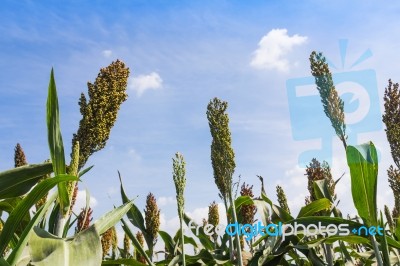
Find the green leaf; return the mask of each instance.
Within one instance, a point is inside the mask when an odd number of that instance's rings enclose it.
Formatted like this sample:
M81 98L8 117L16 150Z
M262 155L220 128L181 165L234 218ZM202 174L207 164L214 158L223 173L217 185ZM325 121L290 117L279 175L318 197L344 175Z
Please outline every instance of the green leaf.
M166 232L161 230L158 232L162 239L164 243L166 248L171 252L173 252L175 244L176 244L172 237Z
M7 261L12 265L14 265L19 261L22 254L32 232L32 228L36 226L41 220L47 211L51 204L53 204L57 196L57 192L55 192L49 197L44 205L39 209L31 220L28 225L20 236L19 240L17 244L13 249L11 254L8 256Z
M71 238L63 239L64 238L59 238L37 227L34 228L34 233L31 237L29 243L32 265L39 266L55 265L60 266L80 265L91 266L97 266L102 264L102 250L100 238L95 226L92 226Z
M132 202L128 202L123 205L122 205L107 213L100 218L94 222L94 227L95 225L96 229L100 235L107 231L110 228L115 225L118 221L122 219L122 218L129 210L132 206L133 204Z
M7 245L12 238L16 230L23 219L24 219L25 215L34 204L44 196L56 185L61 182L71 181L75 181L78 179L75 177L67 175L63 176L52 178L41 181L38 185L34 187L32 191L18 204L9 216L7 220L4 225L2 233L0 235L0 254L3 253Z
M56 86L54 78L54 72L52 68L51 72L48 90L47 107L47 118L48 140L49 147L51 158L53 165L53 169L56 176L66 174L66 169L64 149L60 127L59 113L59 109L57 93ZM70 206L69 198L66 186L66 183L59 183L58 186L61 209L64 215L69 209L69 204Z
M150 265L154 266L147 254L143 248L140 244L137 239L132 232L124 219L121 219L122 225L122 227L124 231L128 236L131 240L136 249L141 253L149 264Z
M25 194L30 191L33 186L37 184L37 183L43 175L50 174L52 171L52 163L44 163L42 164L37 164L27 165L11 169L6 171L0 172L0 199L4 199L8 198L17 197Z
M196 224L190 217L185 214L183 218L187 226L188 225L189 227L189 224L192 220L192 226L191 230L194 235L198 238L200 242L204 247L205 249L209 250L213 250L214 246L212 241L209 238L204 232L203 227ZM197 228L199 228L198 232L200 233L197 236Z
M94 166L94 165L91 166L86 168L78 173L78 177L80 177L84 175L91 170Z
M323 180L319 180L313 181L313 188L317 199L326 198L333 202L332 196L329 191L328 184L326 179L321 179Z
M351 185L353 201L360 217L365 221L368 226L377 226L377 213L376 200L377 186L378 164L377 152L372 142L355 146L348 146L346 150L348 164L350 168L351 180Z
M261 196L262 198L262 199L270 205L272 212L271 218L272 222L276 223L281 222L286 222L294 219L289 213L279 206L276 205L272 203L272 202L263 192Z
M310 216L320 211L329 209L331 206L331 202L329 199L325 198L321 198L321 199L316 200L305 206L301 208L301 209L297 217L299 218L304 217Z
M10 266L10 265L4 258L0 258L0 266Z
M129 221L136 227L141 230L141 231L148 246L149 247L153 245L150 236L149 236L145 227L144 219L142 214L135 204L132 203L132 207L131 208L127 214ZM128 202L129 200L124 190L122 182L122 178L120 174L120 172L118 172L119 177L120 181L120 188L122 200L123 204L124 203Z

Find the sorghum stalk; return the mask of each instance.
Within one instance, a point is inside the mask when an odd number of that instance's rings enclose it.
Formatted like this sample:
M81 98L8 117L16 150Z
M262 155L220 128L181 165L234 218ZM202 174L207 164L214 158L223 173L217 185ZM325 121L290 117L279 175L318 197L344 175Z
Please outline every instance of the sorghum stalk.
M180 223L181 246L182 252L182 260L183 266L186 266L184 246L183 222L184 210L184 191L186 183L185 170L185 162L183 157L181 153L176 153L175 158L171 159L173 160L173 179L175 184L176 192L176 196L177 202L178 212Z
M232 178L235 166L234 156L234 152L231 146L231 136L229 128L229 118L226 111L228 103L217 98L212 99L207 106L207 116L209 124L211 136L212 136L211 153L211 158L215 182L219 190L227 211L228 213L228 200L232 209L233 222L237 224L237 218L232 192ZM237 254L239 265L243 265L242 260L239 236L236 235ZM233 258L232 245L232 237L230 237L230 253L231 259ZM228 224L230 223L228 216L227 218Z

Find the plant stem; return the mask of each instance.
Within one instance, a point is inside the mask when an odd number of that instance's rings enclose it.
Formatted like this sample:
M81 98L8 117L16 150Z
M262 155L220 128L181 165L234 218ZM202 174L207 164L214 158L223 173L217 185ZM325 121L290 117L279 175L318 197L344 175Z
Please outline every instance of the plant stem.
M371 235L371 240L375 255L375 256L377 260L377 265L380 266L384 266L380 252L376 241L375 236Z
M235 239L237 251L237 258L238 264L239 266L243 266L241 250L241 246L239 236L239 230L237 230ZM232 193L230 190L229 195L229 199L231 204L233 220L236 225L237 223L237 219L236 210L232 195Z
M234 257L233 250L233 243L232 236L229 235L229 249L230 259L232 262ZM223 197L223 199L226 211L228 214L229 208L228 210L228 205L225 197ZM227 223L229 226L230 222L228 215L227 216Z
M326 254L326 258L328 265L329 266L333 266L333 261L332 248L331 244L325 244Z
M61 210L60 209L58 213L57 220L55 230L55 235L56 235L61 238L62 238L65 224L66 220L66 218L63 214Z
M180 226L181 240L182 256L182 260L183 266L186 266L185 256L184 245L184 241L183 226L183 222L181 217L180 220ZM180 216L183 217L183 214Z

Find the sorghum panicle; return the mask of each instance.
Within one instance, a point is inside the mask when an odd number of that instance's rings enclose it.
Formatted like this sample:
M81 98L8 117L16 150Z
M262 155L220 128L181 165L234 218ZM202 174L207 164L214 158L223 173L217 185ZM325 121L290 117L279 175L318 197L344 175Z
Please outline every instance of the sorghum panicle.
M254 204L250 204L248 205L244 205L241 207L242 223L245 224L253 224L254 222L254 218L256 211L257 213L257 208ZM249 196L250 198L254 198L253 190L253 186L248 185L250 184L243 183L241 187L241 191L240 192L241 196Z
M183 157L181 153L176 153L175 158L171 159L173 160L173 178L176 190L176 195L178 210L178 214L180 219L183 219L184 207L184 192L186 184L185 169L185 162Z
M394 207L393 212L392 214L394 219L399 218L400 216L400 171L391 165L387 171L389 184L393 192L394 196Z
M112 246L113 233L113 229L111 228L110 227L107 231L102 234L101 238L101 242L103 255L103 260L109 253L110 249Z
M136 237L138 241L142 248L144 248L144 237L142 233L143 232L138 231L136 234ZM140 254L136 249L135 254L136 260L142 263L146 263L146 260L142 254Z
M386 126L386 129L385 129L387 137L391 150L392 157L397 167L400 168L400 97L399 84L397 83L393 84L391 80L389 80L388 85L385 89L384 96L384 104L385 112L382 119Z
M160 211L158 208L155 197L152 193L149 193L147 197L146 201L145 218L146 230L152 241L155 244L159 230L160 226Z
M308 188L310 195L310 200L311 202L316 200L313 184L314 181L321 180L325 179L328 184L328 188L333 200L337 199L336 198L335 189L335 183L332 177L331 171L329 166L325 161L321 164L317 159L313 158L310 163L306 168L306 175L308 179Z
M347 147L346 141L347 137L345 131L346 131L346 127L344 119L344 103L342 99L338 96L338 93L334 85L331 72L324 56L320 53L313 51L310 56L311 72L315 79L318 91L319 91L325 114L329 118L334 129L337 135L342 142L345 148Z
M232 186L232 177L236 165L234 159L235 155L231 145L231 134L229 128L229 118L226 112L228 105L228 103L217 98L212 99L207 106L207 116L212 137L211 152L211 158L215 182L223 198L227 199L228 192L230 193Z
M89 208L86 213L86 209L84 208L83 208L78 216L77 221L77 227L75 228L75 232L78 233L88 228L90 224L90 222L93 220L92 215L93 211L89 206ZM85 212L86 214L86 218L85 216Z
M28 164L26 158L26 157L22 148L20 144L18 143L17 142L14 152L14 161L15 167L18 167L23 166Z
M77 133L73 135L72 145L78 141L80 145L79 154L79 170L83 167L91 154L104 148L109 137L111 129L116 121L117 115L121 105L127 98L126 92L129 73L129 70L122 61L118 60L113 62L107 67L101 69L94 83L88 82L88 94L89 100L87 101L86 96L82 93L79 101L80 111L82 115Z
M290 214L290 210L288 204L286 195L282 187L278 185L277 184L276 189L278 202L281 208Z

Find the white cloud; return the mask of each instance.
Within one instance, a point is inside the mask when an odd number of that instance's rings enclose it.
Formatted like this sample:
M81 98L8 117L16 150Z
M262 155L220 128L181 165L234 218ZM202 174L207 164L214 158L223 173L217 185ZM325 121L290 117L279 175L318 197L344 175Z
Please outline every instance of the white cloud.
M137 96L139 97L147 90L153 89L154 90L161 89L163 81L158 73L154 72L151 73L147 75L140 75L136 77L131 78L129 87L137 92Z
M86 205L86 191L84 190L79 190L77 195L75 205L74 204L73 210L75 213L79 213L83 207L84 208ZM92 196L90 196L89 206L92 208L93 208L97 205L98 201Z
M273 29L264 36L262 38L258 44L258 49L254 52L253 57L250 63L251 66L258 69L276 69L279 71L287 72L290 68L290 64L288 59L284 57L286 57L288 53L292 51L293 47L300 45L306 42L307 38L306 36L301 36L296 34L290 37L287 33L287 29Z
M104 50L103 49L102 54L105 58L107 58L111 57L112 53L112 51L110 50Z
M171 204L175 204L176 202L176 201L175 197L159 197L157 201L158 204L161 208L161 206L165 206Z

